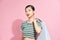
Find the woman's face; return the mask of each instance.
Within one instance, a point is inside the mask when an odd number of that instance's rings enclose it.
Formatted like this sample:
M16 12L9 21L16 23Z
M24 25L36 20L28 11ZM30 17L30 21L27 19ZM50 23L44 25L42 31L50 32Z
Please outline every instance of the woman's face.
M25 12L28 18L33 16L34 14L34 12L31 7L29 7L25 9Z

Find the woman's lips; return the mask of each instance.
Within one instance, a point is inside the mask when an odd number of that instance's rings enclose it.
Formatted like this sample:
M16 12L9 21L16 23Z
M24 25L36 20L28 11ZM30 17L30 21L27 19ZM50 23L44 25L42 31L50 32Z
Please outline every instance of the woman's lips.
M29 14L26 15L29 16Z

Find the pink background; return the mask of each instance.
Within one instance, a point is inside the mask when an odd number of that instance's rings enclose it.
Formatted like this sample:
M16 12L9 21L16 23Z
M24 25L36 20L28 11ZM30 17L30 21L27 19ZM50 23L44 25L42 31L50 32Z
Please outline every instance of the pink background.
M48 29L49 33L51 37L51 40L60 40L60 29L59 31L60 27L60 0L21 0L23 1L19 0L0 0L0 40L21 40L22 33L19 31L21 27L20 28L22 21L23 21L27 19L26 15L25 14L25 10L24 9L26 5L31 4L35 6L36 11L35 12L35 16L39 18L46 23L46 25Z

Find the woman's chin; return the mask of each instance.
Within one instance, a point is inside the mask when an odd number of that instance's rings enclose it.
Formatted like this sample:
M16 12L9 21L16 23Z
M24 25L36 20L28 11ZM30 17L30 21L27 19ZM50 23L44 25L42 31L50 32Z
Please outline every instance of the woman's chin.
M30 18L29 16L28 18Z
M27 16L29 18L32 16Z

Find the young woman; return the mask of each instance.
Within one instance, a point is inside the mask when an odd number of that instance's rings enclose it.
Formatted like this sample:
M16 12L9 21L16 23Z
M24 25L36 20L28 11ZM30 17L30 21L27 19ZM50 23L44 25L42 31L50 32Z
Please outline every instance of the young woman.
M22 28L23 38L21 39L26 40L37 40L38 34L41 34L42 30L43 32L43 27L41 25L42 21L39 19L34 17L35 13L34 14L35 9L34 6L30 5L28 5L25 7L25 11L26 15L28 18L27 20L23 22L21 26L22 26Z

